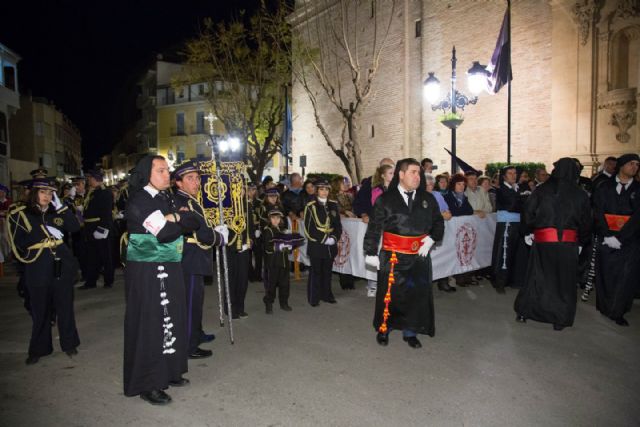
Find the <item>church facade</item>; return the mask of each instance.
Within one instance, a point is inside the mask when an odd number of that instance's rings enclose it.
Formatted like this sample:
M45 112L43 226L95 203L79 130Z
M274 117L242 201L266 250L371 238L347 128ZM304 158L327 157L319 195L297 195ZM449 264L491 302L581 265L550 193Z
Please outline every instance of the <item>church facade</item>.
M577 157L585 166L584 175L590 175L607 156L640 151L640 135L638 131L638 113L640 74L640 0L513 0L511 7L511 59L513 74L511 120L511 162L544 162L551 171L553 161L564 156ZM450 155L443 149L451 147L451 133L438 119L442 112L434 111L424 98L422 86L429 72L435 72L445 94L450 85L452 48L457 49L457 90L470 95L465 74L475 60L487 65L494 50L507 5L501 0L396 0L392 10L392 0L357 1L358 13L348 24L351 34L358 38L357 50L363 62L370 56L375 32L372 22L390 20L389 31L371 91L357 121L357 132L366 177L373 172L380 158L431 157L440 170L450 170ZM478 170L490 162L507 161L507 87L496 94L481 93L476 104L467 106L462 113L464 121L457 131L457 155ZM328 146L317 126L312 105L302 85L293 78L293 167L299 171L299 156L306 156L307 172L329 172L345 174L345 168ZM307 32L324 19L335 19L346 1L320 1L298 0L290 21L296 32ZM316 87L318 116L332 137L339 139L343 128L341 118L334 105L323 95L317 82ZM344 98L349 99L350 73L339 71ZM329 32L316 32L317 37L333 37ZM378 24L377 42L382 30Z

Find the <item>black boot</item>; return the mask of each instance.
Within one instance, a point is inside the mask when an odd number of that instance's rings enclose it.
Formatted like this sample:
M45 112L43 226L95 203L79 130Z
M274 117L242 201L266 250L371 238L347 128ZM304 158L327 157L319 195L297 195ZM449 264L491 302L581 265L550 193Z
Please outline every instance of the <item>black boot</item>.
M265 304L266 310L266 314L272 314L273 312L273 304L268 302L266 303Z
M448 284L448 279L444 278L446 279L439 279L437 282L438 289L441 291L448 292L446 293L456 292L456 288L452 287Z

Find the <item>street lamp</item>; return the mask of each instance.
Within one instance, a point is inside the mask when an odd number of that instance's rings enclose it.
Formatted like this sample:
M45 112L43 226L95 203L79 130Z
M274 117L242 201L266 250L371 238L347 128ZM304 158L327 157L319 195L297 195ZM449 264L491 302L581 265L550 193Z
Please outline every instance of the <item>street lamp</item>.
M428 76L423 85L423 90L426 101L430 103L433 111L442 110L445 115L449 109L451 112L450 118L445 116L441 123L451 129L451 149L452 157L451 174L457 173L456 150L456 128L462 124L463 120L457 113L457 109L463 110L468 105L477 103L479 93L485 88L488 74L485 67L481 65L478 61L474 61L472 66L467 72L469 90L473 93L474 97L470 98L456 89L456 62L457 62L455 45L452 50L451 65L452 63L451 87L445 99L440 100L440 82L435 76L433 72L429 72Z

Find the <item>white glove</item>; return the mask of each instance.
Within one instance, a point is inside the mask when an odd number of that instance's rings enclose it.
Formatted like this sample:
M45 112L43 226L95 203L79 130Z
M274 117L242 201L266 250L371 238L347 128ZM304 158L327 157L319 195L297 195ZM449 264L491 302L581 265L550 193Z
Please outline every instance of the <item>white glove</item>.
M214 226L214 230L222 235L223 239L223 244L225 244L228 242L228 238L229 232L228 227L225 225L219 225L215 227Z
M254 232L255 238L260 238L261 234L261 231L259 230L255 230L255 234Z
M123 211L119 211L115 216L115 219L122 219L124 218L124 214Z
M336 241L333 237L329 237L325 240L324 244L330 246L335 244L336 242Z
M46 227L48 232L54 237L59 240L63 238L63 233L58 229L52 226L48 226L48 224Z
M368 255L366 256L365 257L365 263L366 265L376 269L377 270L379 270L380 266L380 264L379 257L375 255Z
M529 246L532 246L532 244L534 240L534 234L529 234L524 237L524 239L525 243Z
M71 198L75 198L77 191L75 186L72 186L70 190L69 191L69 195Z
M423 257L427 256L431 248L435 243L435 242L430 236L426 236L423 240L422 238L422 244L418 251L419 256Z
M108 237L109 231L107 230L101 233L101 232L97 230L93 232L93 235L94 239L99 240L105 239Z
M54 190L52 200L51 202L55 209L58 210L62 208L63 206L63 205L59 198L57 194Z
M162 214L160 210L156 210L149 215L143 222L143 227L153 235L156 236L166 224L167 222L164 215ZM95 232L94 235L95 238Z
M578 248L578 254L580 255L583 249L582 245L581 247L580 245Z
M242 248L239 252L243 252L248 250L250 248L249 244L244 244L243 243Z
M614 236L610 236L604 238L603 244L610 247L611 248L616 249L620 249L621 247L621 242Z

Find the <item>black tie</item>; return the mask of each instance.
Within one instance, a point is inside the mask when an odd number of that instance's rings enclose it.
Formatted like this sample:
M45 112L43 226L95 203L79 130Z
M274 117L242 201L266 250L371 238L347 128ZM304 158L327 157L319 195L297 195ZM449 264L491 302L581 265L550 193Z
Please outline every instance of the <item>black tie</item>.
M413 199L413 191L406 191L405 194L406 194L408 199L407 198L408 207L410 212L412 211Z

